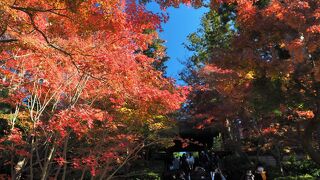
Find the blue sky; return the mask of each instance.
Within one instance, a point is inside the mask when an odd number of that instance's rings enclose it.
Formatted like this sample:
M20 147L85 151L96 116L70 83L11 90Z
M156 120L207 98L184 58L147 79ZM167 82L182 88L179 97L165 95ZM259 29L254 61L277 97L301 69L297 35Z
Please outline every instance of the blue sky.
M167 53L170 59L166 64L168 66L167 71L167 76L171 77L177 80L177 84L183 85L183 81L179 81L179 73L183 68L183 64L181 63L191 55L183 45L186 41L187 35L191 33L196 31L200 24L201 18L204 13L208 11L208 9L202 8L196 9L183 5L182 4L179 8L175 8L171 7L165 10L169 15L169 21L162 25L163 30L160 34L161 39L166 40ZM147 5L147 9L154 12L160 12L159 6L155 3L150 3Z

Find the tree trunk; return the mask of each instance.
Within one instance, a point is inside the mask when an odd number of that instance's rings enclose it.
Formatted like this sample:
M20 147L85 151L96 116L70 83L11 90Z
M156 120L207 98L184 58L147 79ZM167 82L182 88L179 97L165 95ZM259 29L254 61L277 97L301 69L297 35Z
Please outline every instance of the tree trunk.
M49 165L51 161L54 156L54 153L56 149L56 145L54 144L50 150L49 154L45 163L43 167L43 170L41 176L41 180L46 180L46 179L48 175L49 169Z
M276 166L281 173L283 176L284 174L282 165L282 161L283 157L281 151L281 145L277 144L275 144L273 150L271 150L271 154L275 160L276 162Z
M23 160L19 160L17 164L15 165L14 170L14 174L13 178L16 180L19 180L21 178L22 172L23 169L26 164L27 160L26 158L21 159Z
M67 150L68 146L69 134L68 134L65 141L64 145L63 154L64 161L65 161L63 169L63 173L62 180L65 180L66 176L67 166Z
M86 169L85 167L82 171L82 174L80 180L83 180L85 175Z
M316 119L318 118L315 118L311 120L304 129L304 130L301 141L302 143L303 149L306 151L313 161L320 165L320 153L312 146L313 142L312 140L313 134L313 132L317 132L316 131L320 125L320 122Z
M33 135L31 138L31 143L30 158L30 179L33 180L33 157L34 147L34 143L35 139Z

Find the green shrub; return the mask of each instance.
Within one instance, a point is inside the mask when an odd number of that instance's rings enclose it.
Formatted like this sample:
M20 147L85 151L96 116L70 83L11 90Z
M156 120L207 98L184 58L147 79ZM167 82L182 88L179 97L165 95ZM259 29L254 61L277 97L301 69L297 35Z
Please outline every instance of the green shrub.
M308 174L300 176L291 176L283 177L275 178L275 180L314 180L318 179Z
M309 159L297 159L296 156L291 156L288 160L283 163L283 166L286 173L287 174L291 176L305 176L310 175L310 176L319 178L320 176L320 166L316 164L316 163Z

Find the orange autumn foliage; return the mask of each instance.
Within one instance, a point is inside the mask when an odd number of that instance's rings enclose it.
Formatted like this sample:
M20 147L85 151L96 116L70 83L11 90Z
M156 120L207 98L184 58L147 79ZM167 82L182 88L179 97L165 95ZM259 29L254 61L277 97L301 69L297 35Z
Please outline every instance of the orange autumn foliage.
M8 95L2 98L2 102L10 103L12 107L17 107L16 113L27 113L28 117L21 123L18 115L7 122L10 127L1 140L1 148L6 149L10 143L15 145L17 138L22 139L17 150L27 152L27 156L20 154L12 155L26 158L21 171L12 172L14 176L29 168L27 163L30 159L35 161L34 157L39 149L44 151L37 155L42 157L37 160L41 167L41 171L35 171L40 167L31 165L35 170L33 176L38 176L44 179L50 175L50 168L59 169L56 173L61 173L59 167L64 166L73 171L83 170L91 172L92 176L108 176L119 166L127 161L125 156L137 153L139 149L134 148L144 145L145 141L158 141L157 130L170 127L172 123L167 115L177 110L184 101L188 90L184 87L179 87L152 66L155 59L148 57L142 53L158 36L156 30L160 29L160 23L166 20L166 16L147 11L145 6L132 0L127 1L119 0L33 0L19 1L5 0L0 2L0 73L2 80L0 85L2 90L8 90ZM45 154L44 148L47 152L52 149L52 155ZM13 165L20 163L15 160L9 163ZM28 124L21 128L20 124ZM48 162L54 163L49 167ZM24 172L32 174L30 170ZM69 153L68 148L74 152Z

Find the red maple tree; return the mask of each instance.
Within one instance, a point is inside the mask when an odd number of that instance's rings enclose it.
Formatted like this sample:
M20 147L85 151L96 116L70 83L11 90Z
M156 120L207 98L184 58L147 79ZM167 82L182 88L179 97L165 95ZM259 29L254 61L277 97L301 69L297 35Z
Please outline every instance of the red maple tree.
M8 128L1 140L2 158L11 157L7 160L7 165L11 166L11 178L16 179L26 176L31 179L38 177L45 179L52 177L65 179L68 173L73 171L81 173L76 178L83 179L88 171L94 176L98 176L102 179L111 177L143 148L163 141L157 134L159 130L169 128L173 122L166 115L178 109L185 98L187 92L186 88L175 86L172 80L164 78L161 72L156 70L151 64L156 60L141 53L157 38L156 30L160 28L160 23L165 20L165 16L147 11L144 6L133 1L114 0L110 1L82 0L38 0L16 1L6 0L0 2L0 60L1 89L7 92L1 99L2 103L7 103L16 108L7 119Z

